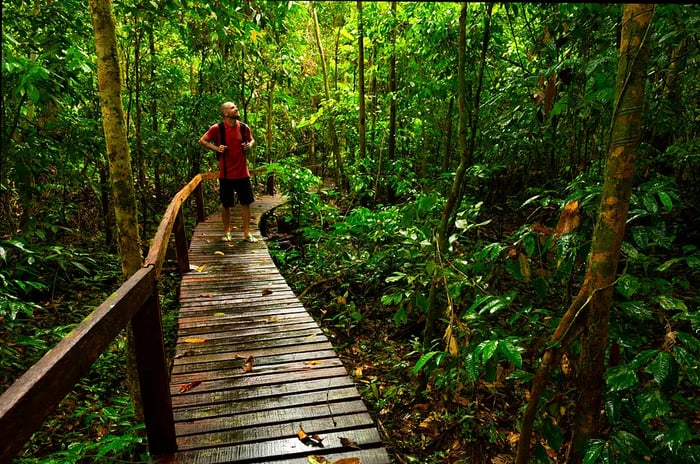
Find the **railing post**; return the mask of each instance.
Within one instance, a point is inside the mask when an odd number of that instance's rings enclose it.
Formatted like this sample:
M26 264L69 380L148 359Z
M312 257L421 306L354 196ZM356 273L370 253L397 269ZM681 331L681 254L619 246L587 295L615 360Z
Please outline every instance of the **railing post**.
M183 217L182 208L180 208L176 216L173 229L176 249L176 257L180 274L183 274L189 271L189 264L188 247L184 221Z
M163 338L160 305L156 281L154 276L152 295L142 308L136 313L131 321L136 351L136 360L144 413L144 418L150 451L151 455L168 454L175 452L177 448L171 397L169 389L169 380Z
M196 187L194 192L196 204L197 223L203 222L205 218L204 196L203 191L203 185L202 187L203 182L200 182Z

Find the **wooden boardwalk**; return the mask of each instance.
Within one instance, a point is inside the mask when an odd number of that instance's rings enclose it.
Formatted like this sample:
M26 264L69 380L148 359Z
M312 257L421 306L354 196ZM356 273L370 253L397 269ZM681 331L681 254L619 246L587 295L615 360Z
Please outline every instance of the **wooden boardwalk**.
M190 266L194 270L183 276L180 293L181 303L176 358L172 369L171 390L178 447L178 453L154 458L157 463L308 463L308 455L324 456L331 463L346 457L348 463L385 464L390 462L377 430L356 388L326 337L293 293L275 266L264 242L250 243L242 241L239 210L232 210L232 221L236 228L233 242L221 242L222 224L218 213L196 226L190 248ZM266 211L280 204L279 198L259 197L252 207L252 215L256 223ZM309 436L318 435L322 447L314 440L302 441L299 436L300 426ZM341 437L359 445L360 450L346 445ZM258 225L251 225L251 231L260 239Z

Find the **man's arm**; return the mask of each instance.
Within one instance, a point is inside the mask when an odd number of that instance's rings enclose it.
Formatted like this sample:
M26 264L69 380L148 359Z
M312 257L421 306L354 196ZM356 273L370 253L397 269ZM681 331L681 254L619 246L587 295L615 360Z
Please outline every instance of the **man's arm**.
M226 147L227 146L221 145L217 146L212 140L207 137L206 132L199 140L200 145L201 145L206 148L216 152L219 153L223 153Z

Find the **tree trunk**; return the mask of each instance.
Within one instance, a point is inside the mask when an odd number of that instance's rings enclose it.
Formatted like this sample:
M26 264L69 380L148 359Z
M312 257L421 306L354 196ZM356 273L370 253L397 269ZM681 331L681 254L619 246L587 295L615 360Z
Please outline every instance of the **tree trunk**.
M479 102L488 47L490 39L490 22L493 4L487 3L484 18L484 33L477 80L477 85L473 103L474 107L469 144L466 139L466 129L468 117L466 107L466 80L465 76L466 62L466 35L467 3L463 3L460 15L459 59L458 74L460 125L459 145L461 150L460 163L457 169L450 193L447 199L435 237L438 262L440 257L448 252L448 235L461 200L465 173L471 162L475 145L476 133L476 127L478 122ZM426 317L423 335L423 347L430 347L435 336L437 322L441 314L441 310L437 296L438 286L441 279L438 273L440 266L436 266L436 273L430 291L428 313Z
M609 153L607 158L600 210L593 238L587 273L593 283L585 330L582 335L580 372L579 377L579 398L576 408L574 435L572 441L572 463L582 462L586 442L597 435L600 429L600 415L602 396L604 390L605 354L608 338L608 323L621 246L623 242L630 201L636 157L642 134L642 121L646 72L649 56L650 25L655 5L639 5L625 4L616 83L616 105L614 109Z
M529 401L521 429L516 464L527 464L534 420L540 398L550 372L558 363L562 355L579 336L583 336L582 342L579 393L570 462L578 463L582 461L585 442L599 433L601 400L604 385L605 355L607 344L609 315L620 250L623 241L630 200L637 149L641 140L645 77L648 59L649 28L655 5L635 5L625 4L616 85L616 97L599 214L592 241L592 247L582 288L564 315L550 342L553 347L545 352L534 379Z
M328 126L329 140L331 144L334 157L336 172L336 182L341 191L346 192L347 188L343 163L340 155L340 151L337 136L335 129L335 122L332 113L329 117ZM321 40L320 29L316 7L312 3L310 6L314 32L316 43L319 53L319 58L321 63L324 83L326 101L330 103L330 88L325 55Z
M139 236L136 203L121 95L121 79L118 59L114 17L112 13L111 0L89 0L89 4L95 39L97 59L98 85L100 95L104 134L109 162L110 180L112 187L122 271L122 275L125 280L143 266ZM133 339L130 325L127 329L128 348L127 381L135 405L136 417L142 421L143 411L133 353Z
M362 0L357 0L358 22L358 70L359 90L358 94L359 106L359 125L358 129L359 135L359 156L360 164L366 157L366 119L365 96L365 79L364 56L363 18L362 17Z

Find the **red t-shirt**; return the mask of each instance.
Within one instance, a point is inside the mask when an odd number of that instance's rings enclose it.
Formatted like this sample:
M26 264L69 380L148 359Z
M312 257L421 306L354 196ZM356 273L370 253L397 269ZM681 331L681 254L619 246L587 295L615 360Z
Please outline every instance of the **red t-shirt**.
M219 166L219 177L225 179L241 179L250 177L246 159L245 153L241 146L242 142L241 133L240 129L238 125L232 127L225 123L225 143L228 147L223 154L218 156ZM206 138L216 143L220 144L224 143L219 136L219 125L215 124L206 132ZM245 129L248 142L250 139L249 130L246 126Z

